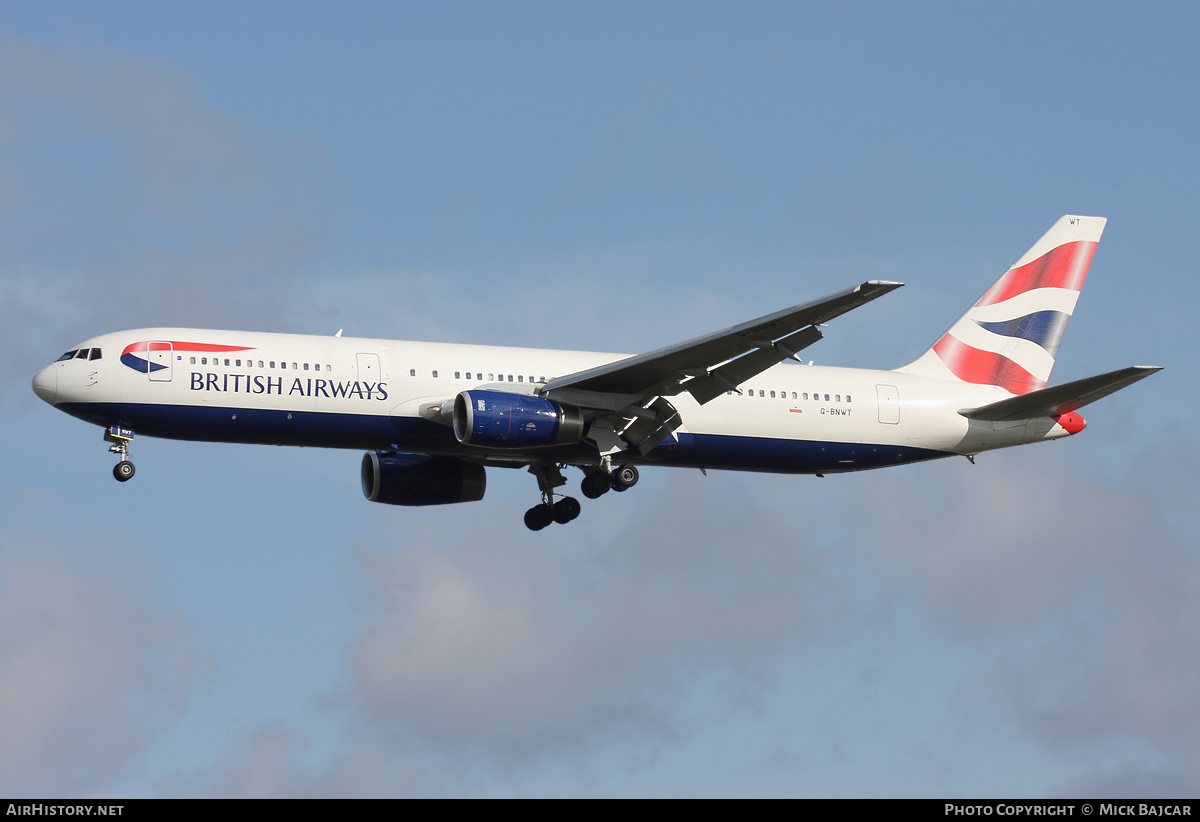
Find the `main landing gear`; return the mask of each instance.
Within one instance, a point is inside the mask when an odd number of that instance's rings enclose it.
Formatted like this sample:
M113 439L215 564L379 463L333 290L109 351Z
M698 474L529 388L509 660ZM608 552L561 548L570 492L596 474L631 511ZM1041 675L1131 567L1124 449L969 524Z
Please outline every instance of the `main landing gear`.
M535 531L542 530L553 522L564 524L578 517L581 507L578 501L571 497L564 496L555 503L554 498L554 489L567 483L558 465L552 463L535 463L527 469L537 477L542 497L542 503L528 510L524 516L524 522L529 529Z
M537 477L543 502L525 512L524 521L529 530L540 531L554 522L565 524L577 518L581 511L580 503L572 497L562 496L558 501L554 501L554 489L567 483L558 466L552 463L530 465L529 471ZM581 484L581 490L586 498L595 499L611 490L624 491L636 484L639 478L638 470L630 465L622 465L610 471L601 468L587 472Z
M126 482L135 475L135 467L128 457L128 444L135 434L131 429L120 426L111 426L104 434L105 441L111 443L109 451L120 455L120 460L113 470L114 477L121 482Z
M621 465L611 471L600 469L587 474L581 484L581 490L586 498L595 499L612 490L623 492L637 483L639 476L637 469L631 465Z

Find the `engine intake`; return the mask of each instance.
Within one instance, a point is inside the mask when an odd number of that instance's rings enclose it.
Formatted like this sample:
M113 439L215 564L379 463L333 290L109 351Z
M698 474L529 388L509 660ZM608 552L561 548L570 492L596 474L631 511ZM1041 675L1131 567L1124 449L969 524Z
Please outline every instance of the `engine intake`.
M361 470L361 478L364 495L371 501L394 505L421 506L477 501L483 498L486 487L485 467L453 458L398 452L377 451L364 453Z
M542 397L483 390L472 390L459 393L454 402L453 422L455 435L460 443L483 447L520 448L574 444L581 440L584 432L583 412L576 408L562 405Z

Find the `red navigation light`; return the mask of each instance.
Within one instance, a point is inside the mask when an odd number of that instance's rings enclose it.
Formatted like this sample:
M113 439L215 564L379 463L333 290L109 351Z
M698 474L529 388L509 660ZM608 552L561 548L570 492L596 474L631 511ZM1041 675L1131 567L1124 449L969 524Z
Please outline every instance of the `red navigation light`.
M1068 412L1053 417L1057 423L1071 435L1075 434L1083 430L1086 426L1086 421L1081 416L1074 412Z

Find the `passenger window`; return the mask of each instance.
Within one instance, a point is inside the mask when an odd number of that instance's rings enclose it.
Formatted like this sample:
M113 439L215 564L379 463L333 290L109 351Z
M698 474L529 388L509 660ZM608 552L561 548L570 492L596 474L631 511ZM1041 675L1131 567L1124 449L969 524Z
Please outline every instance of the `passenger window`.
M224 360L224 364L225 366L229 366L230 365L230 361L229 358L225 358Z
M277 366L276 365L275 361L269 361L269 366L272 370L273 369Z
M191 358L190 356L190 364L196 364L196 359L193 355Z
M494 381L494 374L492 373L488 373L488 381L490 382Z
M307 362L303 364L303 370L309 370L309 362L308 364Z
M207 365L207 359L206 357L202 357L201 360L201 364L203 365Z
M759 390L759 397L764 397L764 392L763 390Z
M851 402L851 397L850 395L846 395L846 402L849 403Z
M793 400L797 399L797 394L796 392L792 392L792 398Z
M235 365L238 367L242 366L241 365L241 361L240 359L236 359L235 361Z
M841 396L842 395L838 394L836 395L835 396L835 401L840 403L841 401Z
M298 366L297 363L293 362L292 367L293 370L298 370ZM228 361L226 361L226 364L228 364Z
M410 369L410 377L415 377L416 375L416 370L414 369Z
M824 397L824 398L827 403L830 399L830 395L829 394L825 394Z
M769 394L771 398L775 398L776 397L776 393L773 389Z
M513 382L513 376L514 375L510 374L508 376L508 382Z
M517 382L519 383L523 382L523 375L517 375Z
M438 372L437 370L433 370L432 372L432 376L433 378L437 378L438 376Z
M456 371L455 374L454 378L457 380L460 379L461 373L461 372Z

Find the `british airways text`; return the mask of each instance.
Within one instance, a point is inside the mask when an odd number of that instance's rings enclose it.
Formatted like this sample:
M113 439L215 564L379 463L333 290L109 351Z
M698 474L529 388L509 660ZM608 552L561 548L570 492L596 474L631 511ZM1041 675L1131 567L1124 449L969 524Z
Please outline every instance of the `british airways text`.
M362 381L339 382L317 378L293 378L285 393L285 378L260 375L238 374L220 374L191 372L191 390L258 394L299 395L307 397L352 398L383 401L387 399L386 383L373 383Z

